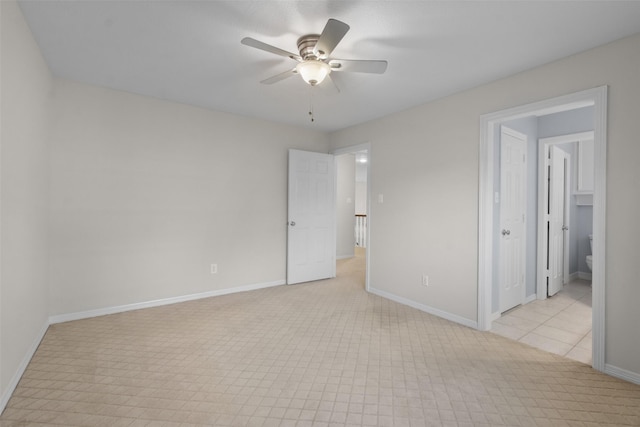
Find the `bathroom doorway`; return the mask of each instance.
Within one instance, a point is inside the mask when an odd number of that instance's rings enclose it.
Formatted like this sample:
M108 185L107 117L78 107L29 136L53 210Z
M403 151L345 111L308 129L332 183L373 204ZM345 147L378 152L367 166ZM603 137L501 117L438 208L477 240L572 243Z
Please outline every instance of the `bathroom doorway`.
M502 315L497 309L495 272L500 263L496 253L496 237L500 231L495 225L495 213L499 206L495 185L498 176L495 166L499 159L499 153L496 149L496 136L502 123L517 130L521 130L511 125L517 120L535 122L546 116L548 123L554 123L559 131L555 136L575 132L567 129L571 123L567 115L587 107L592 108L592 123L594 155L592 207L593 249L592 295L582 295L585 301L592 302L592 312L583 316L592 319L592 333L583 337L592 341L592 367L604 371L604 261L599 255L604 252L605 224L606 114L606 86L481 116L480 179L479 272L478 324L480 330L491 330L493 325ZM525 303L522 307L542 302L559 305L559 297L547 298L546 285L544 292L539 285L541 281L537 266L537 260L540 256L540 247L537 243L538 224L537 206L537 188L527 199L527 234L533 238L527 240L527 283ZM528 148L530 156L538 162L538 138L551 136L539 132L532 140L537 142ZM534 173L533 179L534 185L538 182L537 166L527 169L529 173ZM556 113L566 113L564 117Z

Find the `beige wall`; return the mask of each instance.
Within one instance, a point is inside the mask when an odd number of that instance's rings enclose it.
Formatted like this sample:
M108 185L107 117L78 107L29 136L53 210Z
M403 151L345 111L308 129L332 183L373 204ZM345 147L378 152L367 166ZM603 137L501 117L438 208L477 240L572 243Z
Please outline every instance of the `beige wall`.
M640 223L637 219L640 208L640 169L637 164L640 159L640 72L640 34L532 70L374 121L331 134L332 149L368 140L371 144L372 186L371 287L474 321L477 319L477 279L479 115L603 85L609 85L606 254L606 363L640 374L640 311L636 308L640 297ZM419 285L422 273L430 274L430 288ZM377 204L378 193L384 193L384 204Z
M2 62L1 69L1 162L0 166L1 224L0 325L0 400L5 401L10 387L16 385L18 366L29 361L25 357L37 342L47 324L47 238L48 164L49 160L47 144L48 104L52 82L50 73L16 3L12 1L0 1Z
M50 307L52 316L231 288L284 281L286 273L287 150L291 148L327 152L327 136L321 133L227 114L62 80L56 80L51 165L51 264ZM211 275L211 263L217 263L218 273Z

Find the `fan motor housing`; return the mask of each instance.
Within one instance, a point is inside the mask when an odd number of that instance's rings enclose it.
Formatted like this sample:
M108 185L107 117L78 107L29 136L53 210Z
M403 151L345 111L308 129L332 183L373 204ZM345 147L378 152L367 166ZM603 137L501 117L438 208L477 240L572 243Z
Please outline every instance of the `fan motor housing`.
M297 44L300 55L304 61L311 60L324 59L325 53L320 51L317 56L314 49L319 39L320 35L316 34L310 34L302 36L298 39Z

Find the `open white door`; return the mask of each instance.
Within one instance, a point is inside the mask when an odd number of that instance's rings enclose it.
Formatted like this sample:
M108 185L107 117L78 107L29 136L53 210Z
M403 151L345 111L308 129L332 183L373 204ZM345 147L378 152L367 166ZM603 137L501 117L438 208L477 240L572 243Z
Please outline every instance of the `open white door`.
M526 192L526 136L502 126L501 132L500 171L500 191L501 195L500 208L500 299L500 312L504 312L524 302L525 294L525 272L526 252L525 239L526 235L525 224Z
M335 179L335 160L333 155L295 150L289 150L288 207L287 283L292 284L334 277L336 273L336 212Z
M549 152L550 165L549 170L549 193L547 210L549 215L548 226L548 287L547 292L549 297L562 290L565 279L565 263L568 262L566 247L568 229L566 225L568 217L568 207L566 201L566 195L568 184L569 155L558 147L551 145Z

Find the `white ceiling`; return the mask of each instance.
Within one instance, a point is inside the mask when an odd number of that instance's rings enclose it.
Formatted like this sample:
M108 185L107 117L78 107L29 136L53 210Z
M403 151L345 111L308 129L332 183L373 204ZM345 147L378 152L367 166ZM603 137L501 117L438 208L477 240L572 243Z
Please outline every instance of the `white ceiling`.
M97 85L232 113L327 131L332 131L389 114L491 81L636 33L640 31L640 2L596 1L298 1L25 1L20 6L54 75ZM241 39L249 36L295 53L297 38L306 33L320 33L329 17L346 22L351 28L331 56L346 59L387 59L389 64L386 74L331 73L341 93L309 87L297 75L273 85L262 85L259 81L295 66L295 61L239 44ZM309 120L308 112L311 99L314 107L315 123Z

